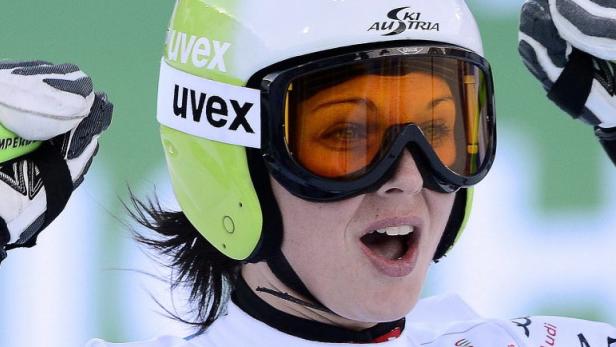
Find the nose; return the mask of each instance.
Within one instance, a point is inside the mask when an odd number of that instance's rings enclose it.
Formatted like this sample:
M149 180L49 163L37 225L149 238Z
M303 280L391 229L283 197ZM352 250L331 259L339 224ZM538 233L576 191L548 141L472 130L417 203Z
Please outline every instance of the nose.
M400 158L394 173L392 177L387 181L377 190L377 194L384 196L391 194L410 194L410 195L419 193L423 189L424 182L416 163L411 154L408 150L404 150L401 158Z

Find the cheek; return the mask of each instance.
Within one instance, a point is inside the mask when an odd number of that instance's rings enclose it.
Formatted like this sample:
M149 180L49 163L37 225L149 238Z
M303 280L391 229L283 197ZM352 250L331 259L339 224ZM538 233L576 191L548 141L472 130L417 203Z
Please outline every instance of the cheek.
M309 288L313 294L326 300L330 297L326 293L335 293L346 286L341 281L340 272L353 272L359 248L355 245L353 237L347 232L349 223L354 217L363 199L361 196L343 200L339 202L321 203L312 203L293 196L276 182L272 179L272 188L282 214L284 231L282 246L282 250L290 264L302 280Z
M310 202L296 197L291 194L274 180L272 180L272 188L280 209L283 221L284 234L283 239L283 250L290 261L295 260L302 262L313 261L315 253L327 257L332 257L327 253L332 246L345 242L347 236L345 231L349 222L352 218L361 200L357 198L345 200L341 202L323 203Z

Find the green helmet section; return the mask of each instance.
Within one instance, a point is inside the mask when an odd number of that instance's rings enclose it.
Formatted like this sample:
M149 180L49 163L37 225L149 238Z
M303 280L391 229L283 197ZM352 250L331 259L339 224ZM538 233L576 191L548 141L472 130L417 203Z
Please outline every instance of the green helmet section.
M23 139L0 124L0 164L7 161L11 160L31 152L38 148L42 142L38 141L32 141Z
M247 82L235 76L233 72L237 70L234 66L234 62L229 58L235 48L231 44L237 33L243 30L244 36L246 31L241 23L237 22L229 13L225 12L220 8L230 9L235 1L221 1L221 7L213 6L216 1L208 1L207 4L199 0L180 0L177 4L173 12L165 45L165 61L170 65L180 70L193 75L234 85L243 86ZM216 57L224 50L222 61Z
M162 126L161 135L171 179L177 199L183 211L189 220L202 235L221 252L232 259L241 260L248 258L257 246L260 238L262 223L262 215L258 199L251 181L244 148L240 146L230 145L199 138Z
M182 210L193 225L207 240L221 252L232 259L241 260L248 258L259 243L263 220L259 202L251 180L244 147L204 139L161 126L160 131L167 162L175 194ZM233 18L213 7L196 0L184 0L178 2L172 17L165 50L165 62L175 68L193 75L233 85L243 86L246 82L239 79L227 71L233 71L228 61L212 63L215 49L229 49L228 43L238 26ZM224 5L227 9L233 2L224 0Z

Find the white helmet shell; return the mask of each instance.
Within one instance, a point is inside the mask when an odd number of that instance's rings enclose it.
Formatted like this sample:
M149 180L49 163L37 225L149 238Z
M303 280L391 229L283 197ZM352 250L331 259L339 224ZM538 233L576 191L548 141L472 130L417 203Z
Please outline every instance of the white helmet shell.
M247 81L255 72L272 64L289 58L345 46L397 40L423 40L447 43L463 47L483 56L483 51L480 34L475 20L464 0L415 0L411 1L337 0L255 0L251 1L225 0L183 0L178 2L167 41L166 59L171 62L190 62L204 70L208 69L230 74L241 81ZM193 16L189 22L174 17L186 15L186 11L181 11L183 6L201 8L201 15ZM182 27L190 28L193 32L182 31Z

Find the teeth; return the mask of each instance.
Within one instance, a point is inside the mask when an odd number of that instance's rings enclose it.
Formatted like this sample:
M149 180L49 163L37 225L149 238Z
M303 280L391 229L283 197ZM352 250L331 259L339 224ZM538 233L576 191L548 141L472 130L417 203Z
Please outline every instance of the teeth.
M411 226L400 226L396 227L391 227L380 229L378 229L375 231L381 234L386 234L390 236L408 235L409 234L413 233L415 228Z

